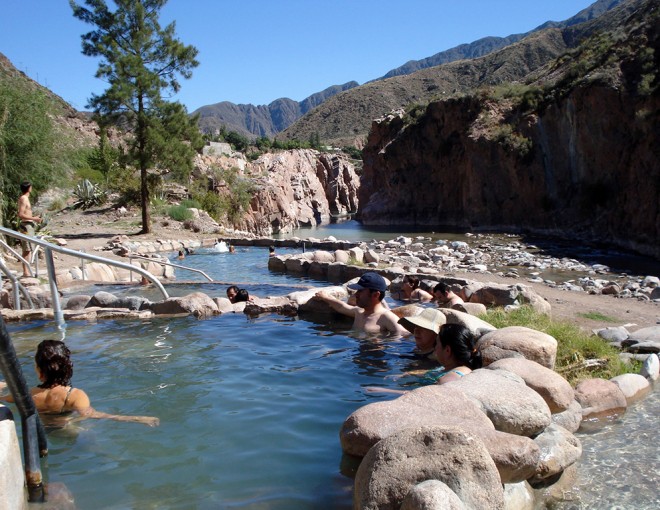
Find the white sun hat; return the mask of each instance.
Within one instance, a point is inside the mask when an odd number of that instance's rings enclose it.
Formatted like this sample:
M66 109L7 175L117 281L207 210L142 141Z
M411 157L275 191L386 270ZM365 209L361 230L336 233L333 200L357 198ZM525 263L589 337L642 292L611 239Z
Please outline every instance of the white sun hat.
M424 308L421 313L413 316L401 318L398 322L400 324L410 332L414 332L416 326L433 331L437 334L439 333L440 327L446 323L446 317L441 311L435 308Z

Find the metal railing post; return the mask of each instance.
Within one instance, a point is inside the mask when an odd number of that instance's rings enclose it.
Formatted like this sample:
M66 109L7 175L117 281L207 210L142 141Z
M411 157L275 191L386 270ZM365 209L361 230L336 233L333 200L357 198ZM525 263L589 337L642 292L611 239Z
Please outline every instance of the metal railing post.
M19 286L18 280L14 280L13 284L14 300L14 309L20 311L21 309Z
M29 389L26 383L12 343L5 325L4 320L0 314L0 368L21 417L25 471L29 502L43 502L45 498L44 488L39 458L48 454L48 449L45 431L38 414Z
M58 291L52 250L49 248L45 248L45 256L48 273L54 319L58 328L61 332L63 338L65 327L66 327L59 297L59 291Z

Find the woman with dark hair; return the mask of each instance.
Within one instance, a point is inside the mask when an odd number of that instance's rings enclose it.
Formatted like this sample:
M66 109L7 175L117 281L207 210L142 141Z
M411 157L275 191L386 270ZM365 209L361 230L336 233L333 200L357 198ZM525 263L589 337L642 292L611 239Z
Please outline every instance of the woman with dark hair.
M235 303L251 301L249 294L249 292L245 289L239 289L237 293L233 302Z
M482 367L482 361L481 355L476 348L476 339L472 332L465 326L458 324L445 324L440 327L434 353L437 360L442 366L442 371L435 373L435 384L442 384L459 379L473 370Z
M440 326L435 345L434 354L441 367L426 371L421 380L422 385L445 384L457 380L482 366L482 357L475 347L476 339L474 335L466 326L459 324L445 324ZM385 393L404 394L408 390L403 390L375 387L365 387L366 391L372 393Z
M81 418L112 419L117 421L138 422L153 427L159 424L159 418L144 416L131 416L117 415L100 412L91 407L90 399L82 389L72 387L70 381L73 375L73 363L70 358L70 351L64 342L56 340L44 340L38 345L35 357L35 369L41 384L31 389L32 397L38 412L45 415L62 415L77 412ZM14 401L12 395L0 396L0 400L10 403ZM1 383L4 387L7 383Z

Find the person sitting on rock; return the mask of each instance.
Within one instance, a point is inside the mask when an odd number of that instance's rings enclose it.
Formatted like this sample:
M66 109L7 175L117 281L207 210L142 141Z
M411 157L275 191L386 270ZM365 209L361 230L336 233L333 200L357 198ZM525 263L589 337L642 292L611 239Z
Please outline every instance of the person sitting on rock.
M56 340L44 340L38 345L35 357L35 369L41 384L31 389L31 395L37 410L42 416L55 415L59 416L78 413L80 419L91 418L141 423L153 427L159 425L159 419L154 417L118 415L96 411L91 405L89 397L82 389L71 387L70 382L73 375L73 363L70 358L70 351L64 342ZM11 394L0 397L2 401L13 403L14 399ZM3 381L0 386L7 386Z
M417 315L402 318L397 322L404 327L414 335L415 342L416 346L414 352L421 357L435 360L434 354L437 337L441 327L446 321L444 314L437 309L433 308L425 308Z
M464 303L463 299L452 291L450 287L444 282L440 282L433 288L433 301L437 302L440 307L449 308L453 307L454 305Z
M409 301L428 302L432 300L433 296L426 291L420 288L420 281L419 277L412 275L406 275L403 279L401 289L395 297L395 299Z
M398 323L399 319L393 312L384 306L382 302L387 288L387 283L383 277L374 272L368 272L363 274L357 283L349 284L349 288L357 291L355 295L356 305L352 306L322 291L316 292L316 297L328 303L332 309L344 315L354 318L353 328L370 333L380 333L387 332L399 335L409 335L408 331Z

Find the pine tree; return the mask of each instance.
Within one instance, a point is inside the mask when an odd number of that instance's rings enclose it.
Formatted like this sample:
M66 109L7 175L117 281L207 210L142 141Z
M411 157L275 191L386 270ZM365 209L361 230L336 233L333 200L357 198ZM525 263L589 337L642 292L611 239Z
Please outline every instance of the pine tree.
M117 8L114 12L109 9L105 0L84 0L85 7L69 0L75 17L95 27L93 31L82 35L82 54L93 57L102 57L95 77L106 80L110 87L101 95L92 95L88 105L98 114L119 122L133 133L130 156L140 171L142 219L142 234L150 231L148 170L176 162L180 165L191 167L195 149L201 144L201 136L196 126L196 119L185 116L185 107L179 103L165 101L163 92L177 93L180 88L178 77L190 78L194 67L198 65L196 48L185 45L176 38L174 22L162 29L159 23L159 13L168 0L112 0ZM160 151L165 147L169 148L166 153Z

